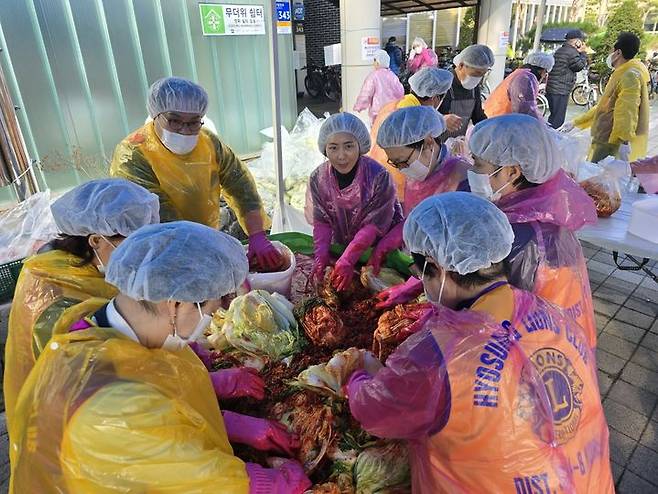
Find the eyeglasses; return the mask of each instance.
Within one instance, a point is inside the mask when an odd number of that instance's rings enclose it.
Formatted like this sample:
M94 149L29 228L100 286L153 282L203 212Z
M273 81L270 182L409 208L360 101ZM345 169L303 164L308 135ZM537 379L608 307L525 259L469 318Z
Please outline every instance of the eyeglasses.
M167 121L167 126L174 132L178 132L182 130L186 129L191 132L198 132L204 124L203 120L197 120L189 122L184 121L174 116L169 116L164 113L162 113L157 116L161 116Z
M403 161L395 162L390 159L387 159L387 163L397 169L409 167L409 161L413 155L416 150L412 148L412 150L408 157Z

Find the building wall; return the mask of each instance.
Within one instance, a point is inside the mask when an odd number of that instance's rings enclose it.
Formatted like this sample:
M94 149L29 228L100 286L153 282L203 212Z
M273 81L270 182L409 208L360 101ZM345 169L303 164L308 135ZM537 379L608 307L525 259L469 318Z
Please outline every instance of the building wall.
M306 48L307 64L324 65L324 47L333 44L340 43L340 12L338 6L327 0L304 0L305 10L305 17L304 26L306 41Z

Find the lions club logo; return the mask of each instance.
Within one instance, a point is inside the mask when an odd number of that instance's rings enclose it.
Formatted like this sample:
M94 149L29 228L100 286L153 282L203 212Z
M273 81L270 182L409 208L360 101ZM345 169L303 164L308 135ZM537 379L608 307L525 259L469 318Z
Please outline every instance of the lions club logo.
M535 372L528 368L524 369L524 377L521 390L526 389L526 399L521 401L528 401L528 394L536 395L533 401L538 405L537 401L546 403L546 399L540 399L541 394L547 397L550 410L540 414L540 409L534 407L533 428L540 438L547 443L554 440L559 444L563 444L570 440L575 434L582 414L582 396L584 384L571 362L563 352L553 348L542 348L529 357ZM545 395L531 385L532 374L541 378L545 391ZM546 415L552 415L552 424L547 424Z

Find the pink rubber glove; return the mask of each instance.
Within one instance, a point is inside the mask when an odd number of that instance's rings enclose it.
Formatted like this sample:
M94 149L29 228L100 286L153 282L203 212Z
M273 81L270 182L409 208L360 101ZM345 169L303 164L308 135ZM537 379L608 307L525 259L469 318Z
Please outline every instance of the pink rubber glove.
M313 229L314 251L314 263L312 273L312 279L315 283L319 283L323 281L326 267L330 264L330 250L332 234L332 229L328 224L322 223L315 223Z
M393 307L396 305L406 303L416 298L422 293L423 287L422 281L412 276L403 284L394 286L383 291L376 295L376 297L380 302L375 306L380 309L385 309Z
M336 263L331 280L333 286L336 290L341 291L348 288L354 275L354 269L359 259L365 250L366 250L373 244L379 233L378 229L372 225L367 225L359 230L342 255Z
M197 356L202 362L206 368L206 369L211 370L213 366L214 362L214 357L213 352L207 349L197 342L197 341L188 343L189 346Z
M305 474L301 465L295 461L291 460L285 460L276 468L265 468L260 465L252 463L246 463L246 468L250 481L249 494L302 494L313 485Z
M247 445L262 451L273 451L283 453L289 456L293 456L295 451L299 448L299 441L297 437L289 433L286 427L277 422L259 418L244 415L228 411L223 411L223 417L228 436L230 442L234 442Z
M381 266L388 254L393 251L402 247L403 243L403 233L404 221L395 226L378 242L368 263L373 267L373 274L378 275L381 269Z
M261 401L264 397L265 392L264 389L265 385L264 382L255 369L247 367L239 367L235 368L223 369L209 373L217 398L226 399L241 397L251 397Z
M262 269L266 269L274 271L283 264L283 258L281 254L266 237L265 233L262 231L249 236L249 246L247 255L251 265L251 261L255 257L259 265Z

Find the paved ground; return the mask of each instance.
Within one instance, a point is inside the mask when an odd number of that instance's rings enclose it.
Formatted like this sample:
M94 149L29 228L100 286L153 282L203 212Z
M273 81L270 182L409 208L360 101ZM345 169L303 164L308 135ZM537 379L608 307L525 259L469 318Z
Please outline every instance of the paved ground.
M624 494L654 494L658 492L658 284L643 273L623 272L615 267L611 253L588 244L583 244L593 293L599 335L597 357L600 391L610 431L611 462L618 492ZM6 430L3 412L0 416L0 494L7 492L9 468ZM300 109L309 105L314 112L335 111L330 103L305 100L300 101ZM653 117L649 154L658 155L658 118ZM572 118L583 109L571 106L567 117ZM658 262L649 265L658 272ZM657 111L654 104L653 115Z

